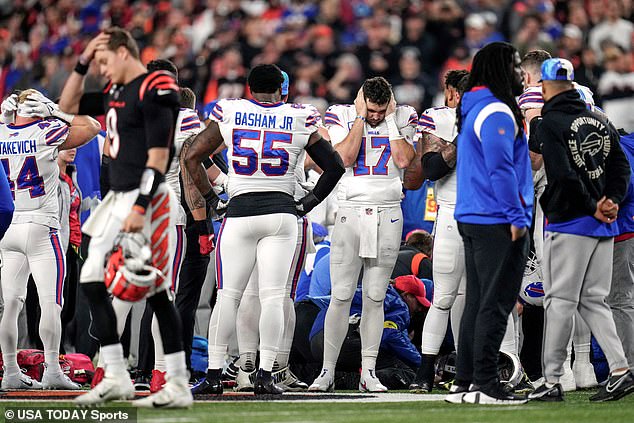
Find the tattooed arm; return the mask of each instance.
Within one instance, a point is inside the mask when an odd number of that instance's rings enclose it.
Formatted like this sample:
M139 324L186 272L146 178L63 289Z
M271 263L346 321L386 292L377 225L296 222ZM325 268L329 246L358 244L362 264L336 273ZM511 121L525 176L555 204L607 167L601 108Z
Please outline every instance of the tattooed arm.
M422 137L416 145L416 153L414 158L411 162L409 166L405 170L403 180L403 185L405 189L410 190L416 190L420 188L424 180L422 168Z
M190 187L185 188L186 193L195 188L205 201L215 208L219 200L213 190L202 162L207 158L224 142L218 124L213 120L202 132L197 135L186 149L184 144L181 154L181 158L184 164L183 168L187 171L191 180L189 185L194 185ZM188 204L192 210L200 205L200 199L190 197L186 197ZM193 201L192 205L188 201Z
M187 204L191 211L193 219L197 221L206 220L206 214L205 201L202 195L196 186L190 173L187 168L184 158L192 145L196 135L192 135L184 141L179 159L181 167L181 175L183 183L184 196Z
M456 163L457 151L455 143L446 141L434 135L427 133L423 133L421 138L422 150L422 170L424 178L435 181L445 176L455 167Z

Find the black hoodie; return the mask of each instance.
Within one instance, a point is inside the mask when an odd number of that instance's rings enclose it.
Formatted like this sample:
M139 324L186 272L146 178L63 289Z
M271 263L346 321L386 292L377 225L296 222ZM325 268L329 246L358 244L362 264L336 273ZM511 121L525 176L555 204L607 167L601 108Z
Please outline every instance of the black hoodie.
M600 115L587 109L577 90L571 89L555 96L545 103L542 112L543 119L537 126L535 136L540 141L548 184L541 198L540 203L549 222L555 223L568 221L578 217L595 215L597 201L605 196L618 204L622 201L627 191L630 173L630 166L619 144L620 137L614 127Z

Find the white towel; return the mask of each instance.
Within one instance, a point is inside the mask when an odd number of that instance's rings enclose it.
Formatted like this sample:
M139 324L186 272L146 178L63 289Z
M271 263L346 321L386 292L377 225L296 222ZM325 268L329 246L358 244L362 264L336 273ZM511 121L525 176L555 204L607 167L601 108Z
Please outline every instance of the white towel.
M361 210L361 215L359 221L360 240L359 255L362 258L377 258L378 246L378 207L363 207Z

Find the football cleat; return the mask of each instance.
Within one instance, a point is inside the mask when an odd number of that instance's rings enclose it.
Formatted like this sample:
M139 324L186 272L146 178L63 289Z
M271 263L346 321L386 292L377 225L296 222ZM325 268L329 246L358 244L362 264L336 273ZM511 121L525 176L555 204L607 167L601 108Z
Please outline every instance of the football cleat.
M322 369L320 374L313 382L308 389L309 392L334 392L335 385L334 380L334 373L327 369Z
M284 392L283 389L275 385L271 372L266 371L262 369L259 369L256 374L254 385L254 395L280 395Z
M218 378L214 379L207 377L205 377L196 385L191 388L191 393L195 395L199 394L212 395L223 395L223 386L222 381Z
M165 379L166 372L154 369L152 372L152 376L150 384L149 389L151 393L155 393L161 390L166 383L166 377Z
M383 385L375 374L375 372L372 368L368 370L363 370L361 374L359 385L359 392L371 392L375 393L386 392L388 391L387 387Z
M480 387L463 395L462 402L464 403L475 404L498 405L518 405L525 404L529 400L524 396L517 396L505 390L505 385L501 384L494 384L493 386L487 387Z
M91 389L92 389L103 380L104 374L104 368L102 367L97 367L91 381Z
M43 389L42 384L38 381L21 372L16 374L11 375L6 373L5 370L0 386L2 390L39 390Z
M548 387L546 383L545 383L540 386L533 392L528 395L528 400L536 400L550 402L559 402L564 400L564 391L562 386L559 382L550 387Z
M572 369L577 389L587 389L596 387L598 385L593 366L590 362L580 362L576 360L573 364Z
M276 384L278 385L286 391L293 392L300 392L308 390L308 385L300 380L293 374L288 366L287 366L273 373L273 378Z
M600 388L597 393L589 398L590 401L595 402L600 402L617 400L633 392L634 392L634 377L629 369L625 374L618 376L610 376L606 384Z
M56 372L47 370L49 368L45 368L42 378L41 382L43 389L58 390L81 390L81 385L78 384L70 380L70 378L60 370Z
M455 383L450 386L449 393L445 397L445 401L449 403L455 404L459 404L463 402L463 398L469 391L469 387L457 385Z
M257 372L255 369L250 372L248 372L240 368L236 380L236 386L234 387L234 391L241 392L252 392L254 388L255 377Z
M149 391L150 389L150 382L151 382L150 378L145 372L141 372L139 371L134 379L134 383L135 391Z
M514 387L513 391L516 395L520 395L524 394L525 395L535 390L535 388L528 377L525 372L523 372L523 376L520 382Z
M132 402L132 404L137 407L152 408L189 408L193 403L193 396L188 385L188 381L184 379L178 381L168 378L168 379L159 391L152 394L144 398Z
M134 386L127 371L113 374L105 374L103 380L91 390L86 393L75 398L74 402L79 405L94 405L101 404L107 401L116 400L127 400L134 399L135 395Z
M431 393L433 388L432 387L432 386L428 384L428 382L414 382L409 385L409 392L411 393L420 394Z

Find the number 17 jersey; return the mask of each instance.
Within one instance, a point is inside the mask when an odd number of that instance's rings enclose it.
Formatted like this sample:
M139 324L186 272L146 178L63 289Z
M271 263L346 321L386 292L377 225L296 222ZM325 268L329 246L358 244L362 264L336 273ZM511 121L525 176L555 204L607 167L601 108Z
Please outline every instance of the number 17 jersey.
M392 157L388 131L386 122L382 121L375 128L365 123L363 136L357 158L353 166L347 167L344 175L339 183L337 196L341 206L398 206L401 200L402 190L402 179L404 170L397 167ZM356 108L352 105L333 105L326 112L324 121L333 145L340 143L346 138L356 118ZM418 115L414 108L404 105L396 107L395 116L396 124L403 138L408 143L412 145L418 122Z
M225 143L228 149L228 193L230 197L257 192L282 192L292 197L295 193L296 181L295 170L311 135L321 126L321 117L317 109L311 105L279 103L259 103L255 100L237 99L222 99L216 104L209 117L218 123Z

